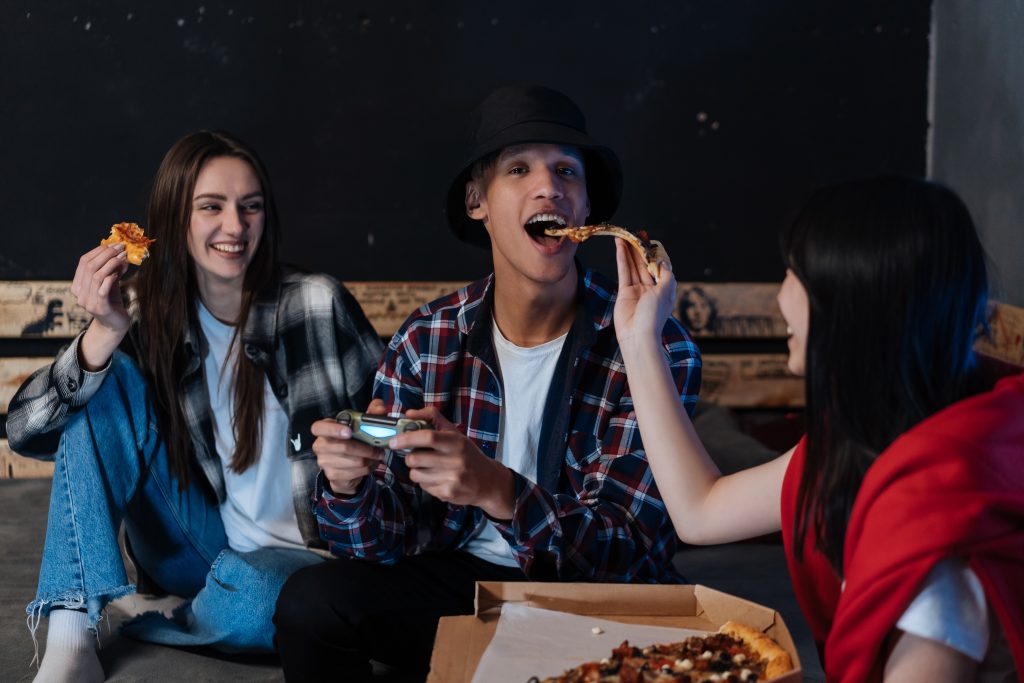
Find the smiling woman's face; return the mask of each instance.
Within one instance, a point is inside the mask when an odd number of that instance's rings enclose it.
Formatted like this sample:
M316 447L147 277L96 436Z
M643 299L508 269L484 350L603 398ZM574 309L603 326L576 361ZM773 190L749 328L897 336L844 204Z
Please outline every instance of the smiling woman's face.
M214 157L205 163L199 173L192 199L190 226L188 234L188 250L195 264L200 292L212 284L236 286L241 289L246 271L261 241L266 217L263 190L256 174L247 161L235 157Z

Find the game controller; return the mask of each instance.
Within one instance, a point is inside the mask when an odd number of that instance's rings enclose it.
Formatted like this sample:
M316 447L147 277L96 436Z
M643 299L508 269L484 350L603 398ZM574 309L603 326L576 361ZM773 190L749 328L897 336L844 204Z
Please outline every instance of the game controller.
M336 415L335 420L339 423L350 427L352 431L352 438L375 447L386 448L390 439L398 434L425 429L432 429L431 423L425 420L406 418L395 418L384 415L370 415L359 411L343 410Z

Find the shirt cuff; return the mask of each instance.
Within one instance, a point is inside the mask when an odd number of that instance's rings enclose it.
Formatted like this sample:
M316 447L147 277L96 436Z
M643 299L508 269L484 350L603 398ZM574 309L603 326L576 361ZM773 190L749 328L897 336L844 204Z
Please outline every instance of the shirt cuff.
M84 331L82 331L57 358L53 364L51 380L61 401L77 408L86 404L100 387L110 368L112 359L108 361L104 367L96 371L87 371L82 368L79 362L78 350Z
M354 494L350 496L334 493L321 470L317 476L316 493L316 506L324 506L329 509L334 522L346 524L355 522L365 516L362 512L370 497L369 493L372 475L366 475Z
M485 515L493 524L498 531L503 534L512 545L526 545L530 538L530 534L521 532L522 529L528 528L526 517L530 500L539 497L539 486L515 470L511 470L514 482L514 500L512 518L508 520L497 520Z

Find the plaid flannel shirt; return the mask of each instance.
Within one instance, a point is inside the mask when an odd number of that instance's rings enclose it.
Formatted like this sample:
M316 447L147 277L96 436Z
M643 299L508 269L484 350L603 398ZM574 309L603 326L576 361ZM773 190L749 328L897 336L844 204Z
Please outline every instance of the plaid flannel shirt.
M670 563L678 540L646 461L612 321L615 287L598 273L581 272L577 315L559 358L547 399L541 433L536 484L514 471L515 503L512 520L494 521L526 575L536 580L565 580L659 582L680 580ZM375 382L374 395L384 400L392 416L411 408L435 405L485 454L494 458L499 436L502 387L491 335L493 275L418 309L391 340ZM478 507L446 504L412 484L402 458L387 451L384 462L351 497L335 496L321 474L314 503L323 536L334 554L393 564L403 555L429 550L457 550L487 518ZM701 368L698 348L674 319L667 321L662 340L685 408L692 414L698 395Z
M300 531L308 547L324 547L309 505L318 472L310 429L312 423L345 408L364 408L370 399L371 379L380 359L382 343L352 295L339 282L329 276L286 270L276 282L256 298L241 336L242 350L254 363L263 368L274 393L288 417L290 442L282 445L284 455L292 461L292 494ZM106 377L107 367L96 372L84 371L77 359L81 335L58 353L53 364L39 369L26 380L10 403L7 425L9 442L13 451L40 459L53 460L64 424L72 413L89 401ZM226 496L221 460L215 450L212 417L202 361L207 349L193 311L193 321L184 338L185 370L179 381L179 401L189 428L196 463L219 502ZM122 343L122 351L137 359L136 325Z

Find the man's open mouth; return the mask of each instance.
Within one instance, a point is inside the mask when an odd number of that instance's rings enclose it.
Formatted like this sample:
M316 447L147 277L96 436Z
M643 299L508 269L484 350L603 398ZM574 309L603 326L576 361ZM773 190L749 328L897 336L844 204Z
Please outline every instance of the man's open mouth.
M567 219L563 216L559 214L549 213L541 213L535 215L528 220L524 227L533 240L546 247L554 247L565 238L545 235L544 231L548 228L554 228L565 227L568 223Z

